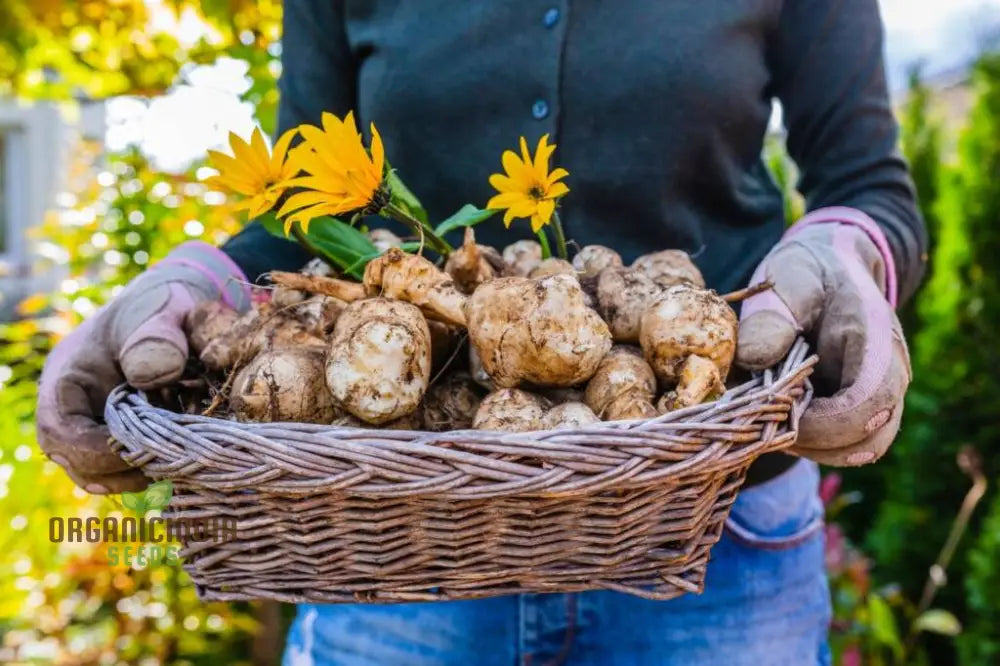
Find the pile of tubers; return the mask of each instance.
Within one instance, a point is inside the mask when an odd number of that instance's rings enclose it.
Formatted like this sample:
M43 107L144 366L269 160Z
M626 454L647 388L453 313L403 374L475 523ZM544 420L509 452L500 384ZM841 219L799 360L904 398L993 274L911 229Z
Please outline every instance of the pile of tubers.
M535 241L518 241L500 252L477 243L470 227L463 245L440 267L424 257L402 252L399 239L382 229L372 234L383 254L368 263L361 283L333 277L327 267L314 264L301 273L272 273L273 288L243 316L216 302L203 303L190 313L186 326L192 350L206 370L220 378L208 411L246 422L296 422L443 432L470 428L513 432L584 427L600 421L645 419L710 400L723 393L735 352L738 319L726 299L707 289L698 269L684 251L668 250L642 256L627 267L614 249L596 245L582 247L571 262L542 258L542 249Z

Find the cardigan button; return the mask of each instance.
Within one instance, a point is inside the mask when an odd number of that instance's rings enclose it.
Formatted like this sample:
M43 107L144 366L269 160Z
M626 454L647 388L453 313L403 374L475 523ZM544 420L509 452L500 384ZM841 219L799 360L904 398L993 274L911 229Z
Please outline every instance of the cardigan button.
M533 103L531 111L534 118L538 120L541 120L545 118L549 115L549 105L545 100L539 99Z

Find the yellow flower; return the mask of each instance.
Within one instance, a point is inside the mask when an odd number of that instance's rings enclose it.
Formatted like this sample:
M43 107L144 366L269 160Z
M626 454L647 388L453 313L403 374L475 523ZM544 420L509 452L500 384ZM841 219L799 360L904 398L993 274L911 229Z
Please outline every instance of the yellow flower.
M280 217L288 216L285 221L286 234L296 221L307 231L310 220L323 216L335 216L366 209L374 213L388 202L388 190L383 187L385 162L383 142L375 126L371 125L372 138L370 152L364 148L352 111L342 121L332 114L324 113L322 117L322 128L306 125L299 127L304 142L292 151L290 160L305 175L289 180L286 185L304 190L289 197L279 212Z
M286 158L290 144L298 130L291 130L282 135L275 144L273 151L269 151L262 132L259 128L255 128L248 143L232 132L228 137L233 156L216 151L209 151L209 165L219 171L219 175L206 179L208 184L246 196L237 209L247 209L251 217L257 217L270 211L287 188L283 183L296 174L294 167Z
M488 181L499 193L491 198L487 204L488 209L505 209L504 222L508 229L514 218L530 218L533 231L537 232L550 222L555 209L557 199L568 193L569 189L561 180L570 174L564 169L559 167L549 172L549 160L556 146L548 144L548 133L539 140L534 158L530 155L525 137L520 138L521 157L509 150L502 154L502 164L506 174L493 174Z

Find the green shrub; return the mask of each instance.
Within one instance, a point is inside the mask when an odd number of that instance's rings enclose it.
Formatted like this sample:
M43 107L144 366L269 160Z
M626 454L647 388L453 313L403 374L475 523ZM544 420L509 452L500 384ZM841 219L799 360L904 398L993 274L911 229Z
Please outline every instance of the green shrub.
M933 210L938 221L937 241L933 254L934 273L916 302L921 325L911 343L914 377L899 438L881 465L885 494L866 544L878 563L875 576L900 582L910 598L918 596L929 567L946 537L951 521L970 484L956 465L956 456L961 446L970 444L982 454L987 478L996 479L1000 473L1000 424L995 411L1000 402L1000 378L995 371L1000 359L996 330L1000 320L1000 274L995 267L1000 247L1000 55L984 56L975 67L973 78L976 102L959 144L958 161L940 181L940 198ZM968 551L973 539L962 540L947 585L939 595L938 604L956 612L964 621L969 618L965 591L969 587ZM990 532L997 524L981 521L981 512L973 518L971 532L981 534L977 552L990 552ZM973 626L962 641L967 644L986 639ZM985 581L989 577L978 573L975 580ZM1000 599L993 599L994 609L1000 608Z

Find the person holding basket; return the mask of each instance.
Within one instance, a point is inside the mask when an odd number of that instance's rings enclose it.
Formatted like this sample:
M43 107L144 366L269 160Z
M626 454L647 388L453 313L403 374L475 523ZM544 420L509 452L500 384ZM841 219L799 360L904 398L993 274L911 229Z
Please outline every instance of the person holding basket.
M560 144L559 160L573 175L576 194L561 211L566 233L581 244L601 243L616 248L628 262L649 250L671 247L691 252L709 287L723 292L768 279L775 286L743 303L736 362L755 371L778 363L802 334L820 356L813 380L817 396L803 416L793 454L765 454L753 464L708 569L705 592L662 603L608 591L496 597L484 600L386 605L302 605L289 635L285 664L377 664L651 664L789 665L830 664L826 638L831 611L824 566L818 463L845 467L873 463L886 452L898 430L911 368L895 308L913 294L923 274L926 239L906 165L897 150L897 130L886 88L877 0L770 0L700 3L512 1L500 3L285 0L280 131L355 109L364 127L373 119L392 142L393 163L435 216L446 214L457 202L487 200L485 179L469 165L488 163L515 137L549 135ZM220 298L239 311L250 306L246 283L271 270L299 270L309 258L303 249L252 224L219 249L187 242L141 276L57 346L46 363L39 394L38 421L41 446L86 491L101 494L142 488L146 479L109 450L101 415L109 391L122 382L147 390L176 381L188 360L183 319L201 301ZM760 157L775 99L781 102L789 152L799 168L808 214L786 229L782 196ZM481 242L510 241L512 232L479 230Z

